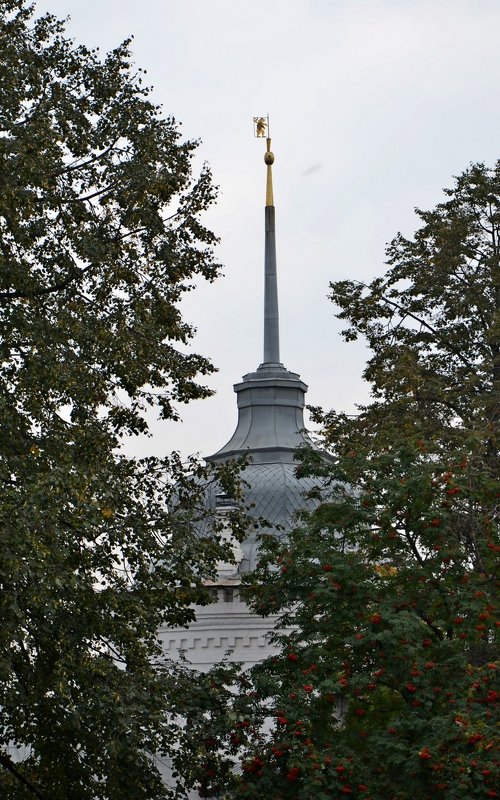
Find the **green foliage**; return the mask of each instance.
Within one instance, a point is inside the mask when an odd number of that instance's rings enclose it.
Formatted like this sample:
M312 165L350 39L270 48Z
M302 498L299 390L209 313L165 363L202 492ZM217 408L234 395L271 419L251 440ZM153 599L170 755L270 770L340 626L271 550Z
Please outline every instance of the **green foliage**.
M25 0L0 0L0 479L2 487L0 502L0 793L4 799L164 798L168 793L147 753L168 753L176 746L178 731L170 711L179 700L173 669L161 664L156 632L160 624L184 625L192 618L191 603L207 601L203 583L221 556L217 535L200 537L196 531L208 473L194 460L184 465L175 454L162 459L129 460L119 450L124 436L148 431L146 411L151 408L167 419L177 418L176 405L210 393L197 379L214 369L206 359L187 350L194 330L183 320L177 304L199 276L212 281L219 270L213 259L214 235L200 224L200 215L216 197L207 167L194 179L191 164L196 142L182 142L174 119L164 119L131 65L127 42L104 57L66 39L61 22L48 15L36 20Z
M235 797L301 800L341 798L416 800L497 797L499 765L496 741L498 718L498 655L497 584L499 503L500 293L500 162L492 171L479 164L466 171L433 212L418 212L423 224L411 241L399 235L388 248L388 272L366 287L350 281L332 284L332 297L347 324L346 339L365 336L372 352L365 375L373 386L373 401L356 416L316 412L323 426L323 442L333 456L327 463L315 451L303 452L300 472L319 476L323 482L319 505L286 540L269 535L262 543L260 566L250 578L250 599L257 613L279 617L275 637L283 652L254 669L247 695L251 735L242 742L243 776ZM263 732L262 719L268 714L268 735Z

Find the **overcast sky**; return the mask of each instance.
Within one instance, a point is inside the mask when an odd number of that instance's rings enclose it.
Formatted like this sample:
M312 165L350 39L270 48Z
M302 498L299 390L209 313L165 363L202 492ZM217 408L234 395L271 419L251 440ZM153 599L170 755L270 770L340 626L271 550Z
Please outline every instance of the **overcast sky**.
M224 265L225 277L190 294L184 303L184 315L199 329L193 347L213 360L219 371L210 382L217 395L181 409L184 423L155 423L153 439L136 443L133 452L163 454L175 449L208 455L220 448L232 435L237 415L232 385L262 361L262 325L265 169L263 161L264 143L253 137L252 116L269 113L273 143L282 362L309 384L308 402L350 412L369 395L361 376L365 355L361 345L343 343L327 297L329 281L347 278L368 280L384 271L384 246L399 230L410 236L417 223L413 207L431 208L442 199L442 189L471 162L483 161L491 165L500 155L500 0L112 0L37 0L37 9L70 18L67 30L76 41L107 51L132 34L135 63L146 70L155 100L181 123L184 137L201 139L199 162L208 161L221 192L217 206L204 221L222 238L217 257Z

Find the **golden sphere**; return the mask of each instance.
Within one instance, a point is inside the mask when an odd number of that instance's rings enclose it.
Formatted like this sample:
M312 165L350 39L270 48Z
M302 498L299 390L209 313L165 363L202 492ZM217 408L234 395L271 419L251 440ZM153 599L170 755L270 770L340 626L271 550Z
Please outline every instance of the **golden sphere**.
M269 166L273 164L274 162L274 155L271 151L267 151L265 154L264 158L265 164Z

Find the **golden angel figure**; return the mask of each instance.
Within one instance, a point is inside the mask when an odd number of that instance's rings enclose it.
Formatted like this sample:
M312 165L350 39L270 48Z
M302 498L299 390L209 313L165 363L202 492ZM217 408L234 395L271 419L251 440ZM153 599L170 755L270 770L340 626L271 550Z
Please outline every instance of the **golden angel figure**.
M255 124L256 128L256 137L265 137L266 133L267 124L267 120L263 117L254 117L253 120Z

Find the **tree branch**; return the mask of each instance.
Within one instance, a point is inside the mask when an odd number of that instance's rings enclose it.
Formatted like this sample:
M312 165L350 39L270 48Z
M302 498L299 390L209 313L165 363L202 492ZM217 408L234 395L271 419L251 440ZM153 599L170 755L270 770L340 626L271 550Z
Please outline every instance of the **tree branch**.
M63 168L56 173L56 175L60 175L65 174L69 172L78 170L83 169L99 160L108 154L115 146L118 140L119 139L115 139L106 149L84 162L75 162Z
M442 339L452 352L469 368L471 367L469 360L465 359L458 349L453 347L437 330L423 319L418 317L414 314L401 306L401 305L390 299L384 295L380 295L383 301L396 308L402 313L411 318L429 331L435 336Z
M19 781L31 791L34 796L38 798L38 800L46 800L46 797L23 775L16 768L11 758L4 754L0 754L0 765L4 767L8 771Z
M68 287L71 283L80 279L94 266L91 264L82 269L78 268L73 257L66 251L68 258L72 261L73 271L66 279L48 287L27 291L14 291L0 292L0 301L4 300L21 299L34 299L63 290Z
M37 290L27 291L0 292L0 300L27 299L32 299L66 289L73 281L82 276L83 270L76 275L73 274L66 279L49 287L42 288Z
M66 204L88 201L96 197L104 194L108 192L117 186L118 182L115 181L102 189L98 190L88 195L81 197L68 198L60 202Z

